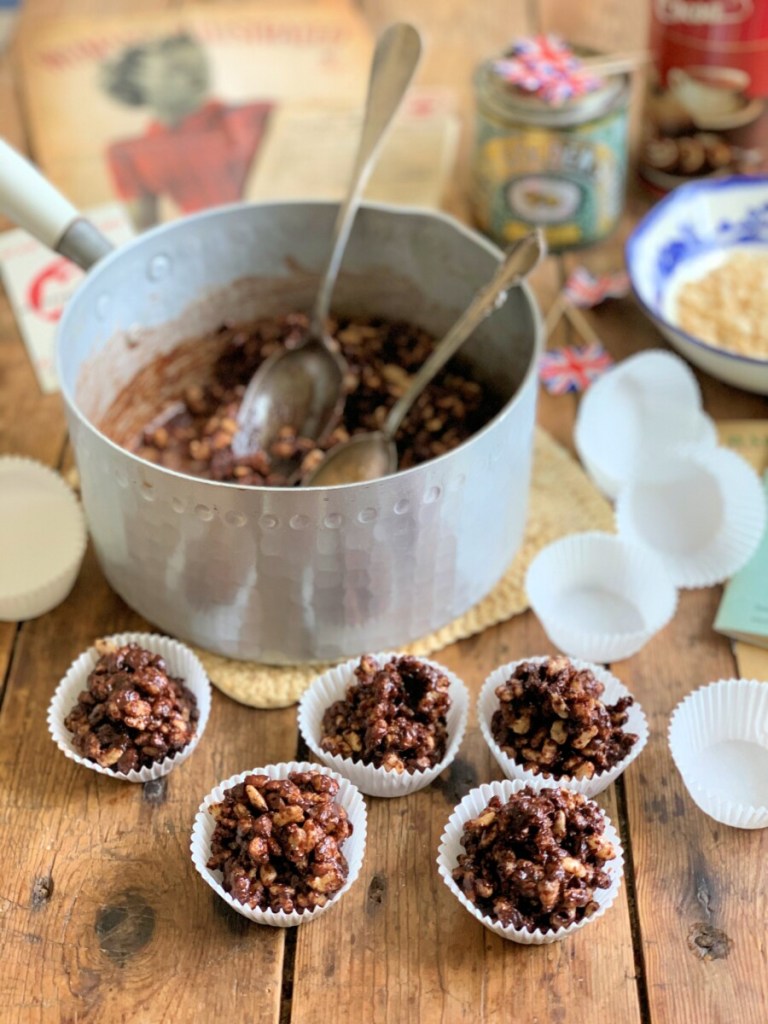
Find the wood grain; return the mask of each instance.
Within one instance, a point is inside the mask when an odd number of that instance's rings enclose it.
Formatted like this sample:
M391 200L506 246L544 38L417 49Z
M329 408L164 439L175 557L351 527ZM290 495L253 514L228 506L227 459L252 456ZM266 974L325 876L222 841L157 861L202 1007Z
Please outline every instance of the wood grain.
M13 454L37 458L49 464L55 464L60 454L64 436L64 421L58 398L41 396L30 363L20 339L5 291L0 290L0 416L0 455ZM25 139L10 55L0 53L0 135L21 150L25 148ZM17 636L17 624L0 622L0 708L2 704L13 645ZM0 230L13 227L0 216Z
M10 667L12 656L14 643L16 639L18 630L18 624L14 622L0 622L0 711L2 708L2 703L5 691L7 677Z
M640 946L637 951L644 970L650 1016L654 1024L728 1024L736 1018L754 1024L765 1019L768 991L768 905L761 879L768 852L768 832L748 833L718 825L694 806L670 757L666 739L669 716L679 700L703 683L739 674L729 643L710 629L722 593L719 588L683 593L674 621L629 662L613 667L648 713L652 736L647 749L626 778L630 852L634 862ZM616 360L651 347L669 347L630 297L608 302L586 315ZM727 418L736 410L746 418L768 417L768 401L763 397L739 392L697 370L706 412L718 418ZM597 273L617 269L621 264L621 246L648 199L632 191L630 207L615 237L588 254L570 255L565 262L569 268L582 261Z
M37 458L49 464L55 464L59 458L64 440L65 429L60 400L57 396L42 396L37 385L33 369L19 337L13 314L5 292L0 290L0 391L4 399L0 404L0 455L11 453ZM25 138L13 73L13 65L9 54L0 54L0 135L21 150L25 149ZM12 226L0 218L0 230Z
M768 894L763 880L768 859L768 830L746 831L721 826L696 808L673 764L665 737L670 713L679 700L701 684L736 675L729 643L710 629L719 599L718 589L684 593L674 623L628 663L616 667L616 672L634 693L648 714L652 737L646 750L626 779L631 840L635 862L639 918L652 1019L657 1024L730 1024L737 1019L744 1024L765 1024L768 1001Z
M0 825L6 866L0 885L0 1003L4 1022L182 1021L225 1019L275 1023L279 1018L284 931L253 926L229 909L196 875L188 852L193 816L201 799L217 782L238 771L296 756L295 711L254 712L216 693L208 729L193 757L169 776L166 783L134 785L96 775L65 759L48 736L45 717L52 691L71 661L99 635L125 629L143 629L146 625L110 591L90 554L72 596L54 612L23 627L0 720L0 790L7 795L0 808Z
M0 691L0 830L6 869L0 875L0 1017L12 1024L124 1021L152 1024L216 1020L304 1024L382 1021L394 1024L512 1020L521 1024L732 1024L765 1024L768 1001L764 875L768 833L744 833L718 826L696 810L672 764L665 739L668 716L677 700L696 685L735 672L729 647L710 631L718 590L684 594L674 622L631 661L615 667L650 714L650 746L603 805L621 827L633 872L607 915L564 944L530 949L503 942L469 918L441 882L434 866L439 837L453 805L477 782L499 777L477 729L473 708L462 756L438 784L406 801L369 801L369 845L361 877L342 903L317 922L290 935L249 925L215 898L193 871L188 854L188 835L199 800L216 782L234 772L296 755L295 713L246 710L216 693L208 731L194 757L170 776L166 785L142 788L101 778L64 760L48 738L44 713L54 687L72 659L100 633L144 626L109 590L90 552L75 590L60 608L34 623L0 625L0 680L7 679L4 702ZM531 3L444 1L418 5L400 0L359 0L374 30L401 16L421 26L429 49L421 81L454 89L465 120L461 157L450 199L451 211L464 216L473 66L530 25ZM58 398L42 398L6 301L0 295L0 453L12 451L61 464L65 425ZM600 48L628 49L645 40L647 2L627 7L615 0L567 5L540 0L541 25ZM440 653L438 657L463 677L475 695L486 673L501 662L552 650L530 612ZM650 201L632 187L627 215L611 240L586 252L544 263L532 280L544 312L557 294L566 271L580 262L600 272L621 266L623 240ZM664 342L628 296L585 314L616 360ZM768 403L698 374L707 411L719 418L768 417ZM10 61L0 56L0 133L23 148L24 132ZM559 441L570 446L578 399L540 394L539 419ZM105 5L97 0L27 0L24 18L32 30L35 18L81 13L97 18ZM179 5L171 0L111 0L108 14ZM571 327L560 323L550 344L579 341Z

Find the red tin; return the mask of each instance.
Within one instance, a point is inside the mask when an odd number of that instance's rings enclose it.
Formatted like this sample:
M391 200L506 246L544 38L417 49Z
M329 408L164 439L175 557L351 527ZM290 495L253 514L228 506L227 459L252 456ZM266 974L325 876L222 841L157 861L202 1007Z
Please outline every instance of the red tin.
M640 165L641 174L651 186L664 191L686 180L724 173L762 173L768 170L768 0L652 0L651 42L654 64L649 78L643 146Z

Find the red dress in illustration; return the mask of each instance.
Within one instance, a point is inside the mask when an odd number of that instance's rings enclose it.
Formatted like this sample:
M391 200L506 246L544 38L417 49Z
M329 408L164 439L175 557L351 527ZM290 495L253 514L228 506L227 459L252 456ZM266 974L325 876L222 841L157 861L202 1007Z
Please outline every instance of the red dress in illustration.
M184 213L241 199L249 172L262 139L271 107L269 102L226 103L210 97L210 68L205 48L192 36L183 32L130 46L105 62L101 69L103 87L111 98L126 106L146 108L153 117L145 132L138 137L113 141L105 155L116 192L127 204L138 229L157 222L159 200L168 198Z
M167 196L186 214L209 206L236 201L241 198L249 170L262 137L271 105L266 103L253 103L235 107L212 100L171 126L153 121L144 136L114 143L108 148L108 162L118 194L124 200L137 200L145 196Z

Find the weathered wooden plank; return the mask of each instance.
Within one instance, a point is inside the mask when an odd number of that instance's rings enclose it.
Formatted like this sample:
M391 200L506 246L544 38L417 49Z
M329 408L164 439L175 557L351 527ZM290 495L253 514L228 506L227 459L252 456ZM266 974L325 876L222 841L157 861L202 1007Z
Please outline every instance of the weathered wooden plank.
M41 459L51 465L58 457L63 437L63 420L57 398L42 399L34 377L34 373L18 334L6 294L0 289L0 434L0 454L20 454ZM25 141L10 55L0 53L0 135L19 148L24 149ZM0 706L2 701L9 663L17 631L16 624L1 622L0 627ZM0 231L13 226L0 217Z
M719 587L682 595L680 608L672 624L629 662L615 667L650 716L651 742L626 782L629 835L634 866L639 932L638 954L644 965L650 1015L655 1024L704 1021L720 1024L736 1019L755 1021L764 1017L767 954L765 943L766 904L759 879L766 854L766 840L717 825L700 812L689 798L668 753L666 735L669 713L687 692L708 681L737 674L729 644L710 630L719 599ZM585 315L617 361L649 347L670 347L631 297L607 302ZM598 273L621 267L623 243L636 220L648 206L648 199L631 184L628 212L614 238L593 250L566 258L569 269L581 261ZM697 370L705 410L719 419L737 411L746 418L766 416L766 399L736 390ZM745 938L753 934L761 936L755 943Z
M49 464L55 464L60 455L64 437L64 419L59 396L43 396L39 389L5 292L0 288L0 392L4 396L0 406L0 454L16 454L39 459ZM25 150L25 139L16 89L11 54L0 54L0 135L21 150ZM0 231L13 226L7 221L0 218Z
M529 948L502 940L471 919L442 883L434 863L440 836L452 808L475 785L501 776L479 734L473 709L468 734L457 761L440 781L427 790L400 800L369 800L368 848L361 878L339 906L311 927L298 932L292 1020L304 1024L328 1021L329 1006L336 1024L396 1021L403 1024L437 1021L465 1022L513 1020L523 1022L640 1021L626 891L604 918L563 943ZM531 612L441 652L437 657L467 682L474 700L488 671L506 661L553 650ZM604 805L614 821L617 816L613 794L609 792Z
M16 623L8 622L0 622L0 708L5 687L5 682L8 672L12 655L13 647L16 637L18 627Z
M635 863L639 920L652 1021L656 1024L729 1024L764 1024L768 997L768 897L763 880L768 857L768 831L747 832L720 825L698 810L688 794L669 754L666 736L669 716L677 702L699 685L736 674L729 643L710 629L719 598L716 588L684 593L674 622L631 661L614 667L648 713L651 732L649 747L626 778L631 839Z
M65 433L65 421L60 397L56 395L41 395L31 363L19 334L5 293L0 291L0 393L4 396L0 406L0 455L13 454L37 459L49 465L56 465L61 454Z
M72 659L98 635L122 629L143 628L143 622L110 591L90 554L74 593L58 610L25 626L19 639L0 721L0 788L5 795L0 812L5 869L0 886L0 1001L4 1021L28 1024L56 1019L65 1022L112 1021L180 1022L220 1019L276 1022L279 1015L284 932L254 926L228 909L195 874L188 850L192 819L201 799L216 782L240 770L296 756L295 712L255 712L216 694L207 733L192 758L168 777L167 785L137 786L102 777L66 760L48 736L45 717L51 693Z
M193 1020L202 999L213 1010L237 1014L238 998L248 1000L252 1021L275 1021L279 1014L283 933L251 928L216 899L194 873L188 854L188 834L198 801L218 779L258 763L294 757L296 741L292 711L256 714L217 695L209 727L219 743L202 747L169 781L166 802L159 808L145 803L141 788L104 780L63 760L46 734L45 709L54 686L72 658L100 633L142 625L109 590L90 561L69 601L54 613L25 626L19 639L0 722L0 786L13 796L0 815L0 830L15 868L0 896L4 927L0 939L0 961L4 962L0 993L9 1021L49 1020L55 1006L60 1020ZM65 429L57 395L42 399L5 303L0 310L0 393L14 398L0 403L0 449L57 463ZM0 624L0 679L4 678L16 630L14 624ZM194 967L195 985L191 973L158 970L168 949ZM238 973L236 987L213 952L223 947ZM38 767L50 759L54 769L42 784ZM46 879L53 876L54 893L49 901L45 895Z

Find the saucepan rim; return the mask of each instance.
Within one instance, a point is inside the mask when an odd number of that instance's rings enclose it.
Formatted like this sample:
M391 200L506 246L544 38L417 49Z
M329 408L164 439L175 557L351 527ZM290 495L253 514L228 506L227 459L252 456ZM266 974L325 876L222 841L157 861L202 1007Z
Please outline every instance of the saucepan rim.
M209 488L225 488L231 492L267 494L297 494L300 488L284 486L246 485L228 481L216 481L149 462L111 439L83 412L65 377L62 366L66 360L65 345L61 342L68 332L69 324L84 294L96 287L101 276L112 264L130 254L137 246L158 235L171 234L193 221L201 225L207 221L239 211L305 206L310 207L337 207L337 203L330 200L285 199L273 201L232 203L205 210L149 229L105 256L90 270L84 283L67 305L58 326L56 341L56 367L62 396L71 414L87 429L98 436L103 443L145 470L156 471L169 477ZM543 348L543 323L536 300L527 282L519 284L531 313L533 329L532 350L527 368L515 392L486 424L455 448L441 455L394 474L400 480L443 462L490 430L521 401L528 388L531 377L536 374L539 357ZM370 210L392 216L429 219L442 222L499 260L503 255L499 247L479 233L443 211L417 206L407 206L366 200L360 207L360 212ZM372 481L331 485L320 488L307 489L306 493L347 492L376 485L385 477Z

